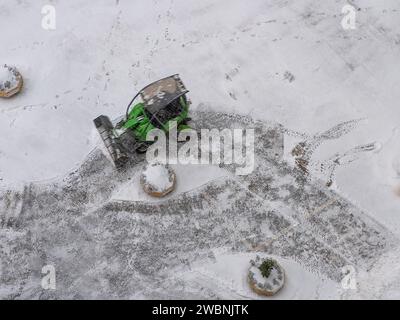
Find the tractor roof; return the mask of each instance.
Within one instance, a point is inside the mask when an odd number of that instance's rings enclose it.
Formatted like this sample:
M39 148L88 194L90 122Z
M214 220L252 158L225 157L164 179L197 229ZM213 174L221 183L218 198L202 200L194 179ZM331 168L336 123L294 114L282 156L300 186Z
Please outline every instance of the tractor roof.
M146 108L150 113L155 114L159 111L164 108L172 102L188 92L178 74L177 74L161 79L147 86L141 90L140 95L144 103Z

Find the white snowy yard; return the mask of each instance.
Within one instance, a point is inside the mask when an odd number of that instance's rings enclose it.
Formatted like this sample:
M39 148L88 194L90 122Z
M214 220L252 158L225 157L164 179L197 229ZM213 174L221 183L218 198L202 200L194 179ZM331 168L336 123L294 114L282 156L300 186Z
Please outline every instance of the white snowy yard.
M256 255L274 255L286 269L288 282L276 299L317 299L400 298L400 140L400 4L398 0L349 0L356 9L356 30L343 30L341 23L344 0L216 0L99 0L95 2L80 0L0 0L0 64L15 65L24 77L24 90L12 99L0 101L0 190L2 223L0 227L0 298L224 298L229 299L260 298L250 291L244 278L248 261ZM189 91L193 111L209 110L243 116L284 126L284 167L272 168L267 164L258 168L260 175L271 175L278 196L262 198L251 187L255 177L237 181L224 169L209 166L194 168L176 166L178 187L165 201L171 210L182 210L179 196L183 194L191 216L175 213L194 228L186 237L173 213L159 213L157 203L138 189L136 170L127 170L132 179L114 174L111 166L104 165L104 185L113 185L114 189L97 195L91 185L102 188L101 156L95 154L96 161L88 160L99 142L92 120L102 113L114 118L123 114L131 98L149 82L179 72ZM333 253L307 265L307 256L303 251L311 250L306 238L293 248L289 240L269 250L248 249L235 241L255 233L258 244L276 231L263 210L269 204L278 218L300 223L300 234L323 232L323 222L296 220L296 203L284 194L296 196L308 203L313 187L342 203L326 215L336 224L336 211L344 208L357 218L348 234L365 236L360 254L348 238L318 239ZM310 157L310 180L293 192L290 185L297 183L289 169L295 165L290 151L302 140L316 146ZM17 225L8 225L7 197L24 192L30 189L33 216L22 216ZM76 198L63 199L65 177L74 170L82 173L78 185L90 189L82 204L76 204ZM43 292L40 283L42 265L54 263L61 280L55 292ZM42 7L49 4L56 8L56 30L42 29ZM349 264L355 268L356 289L341 286L341 267ZM319 140L320 134L339 124L354 120L354 126L336 137ZM212 221L217 227L208 233L208 212L221 209L221 216ZM232 243L220 241L218 231L225 235L238 228L238 235ZM208 202L198 198L207 188L221 192ZM54 210L45 212L40 202L51 192ZM332 186L324 188L330 172L326 170L333 162L335 166ZM140 231L159 223L154 236ZM230 226L223 215L225 208L236 225ZM186 246L172 243L181 234ZM242 200L240 205L227 201L234 196ZM70 227L71 231L59 236L58 229ZM80 169L82 163L94 163L93 167ZM80 247L72 245L75 233ZM253 208L246 204L250 197L255 204ZM375 257L365 256L370 247ZM188 244L197 237L199 241L192 246ZM155 261L165 254L159 266ZM251 218L257 215L257 225Z

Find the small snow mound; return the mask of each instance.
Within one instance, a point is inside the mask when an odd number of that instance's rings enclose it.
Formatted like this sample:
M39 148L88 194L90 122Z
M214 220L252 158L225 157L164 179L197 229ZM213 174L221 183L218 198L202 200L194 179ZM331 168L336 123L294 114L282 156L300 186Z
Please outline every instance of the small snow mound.
M19 92L22 86L22 78L20 74L15 67L13 67L6 65L4 65L0 67L0 96L3 97L10 97L15 94Z
M160 197L164 196L172 191L174 187L175 183L175 174L169 166L156 163L153 163L146 166L141 176L141 183L146 193L155 196Z

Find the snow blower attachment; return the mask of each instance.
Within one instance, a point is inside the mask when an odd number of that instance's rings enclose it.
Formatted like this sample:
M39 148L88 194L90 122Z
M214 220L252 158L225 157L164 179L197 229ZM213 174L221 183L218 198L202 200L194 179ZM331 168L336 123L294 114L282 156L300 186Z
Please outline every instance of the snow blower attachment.
M123 119L114 125L107 116L102 115L94 119L94 123L116 167L119 168L123 166L134 153L142 153L147 150L149 143L146 139L148 133L155 128L168 132L171 129L170 122L176 122L178 131L188 128L187 122L191 119L187 117L190 103L185 96L188 92L178 74L159 80L147 86L137 93L128 105L126 113ZM139 96L141 101L135 104L134 103Z

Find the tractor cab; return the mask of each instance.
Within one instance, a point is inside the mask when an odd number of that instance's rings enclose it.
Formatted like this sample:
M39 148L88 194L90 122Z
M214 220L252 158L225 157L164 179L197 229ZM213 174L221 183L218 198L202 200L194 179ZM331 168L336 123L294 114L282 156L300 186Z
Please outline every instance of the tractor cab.
M107 116L101 115L94 120L95 125L114 163L118 167L123 166L129 158L129 154L136 152L145 152L150 143L146 141L147 134L152 130L157 128L168 132L171 127L171 123L176 123L178 131L188 128L187 123L190 119L188 116L189 100L185 97L188 92L178 74L175 74L152 83L145 87L137 93L128 105L125 117L114 126ZM137 98L140 98L141 102L135 102Z
M184 112L187 105L187 100L185 96L188 92L178 75L175 75L159 80L149 85L140 91L140 96L144 104L144 112L154 126L162 129L167 122L177 117Z

